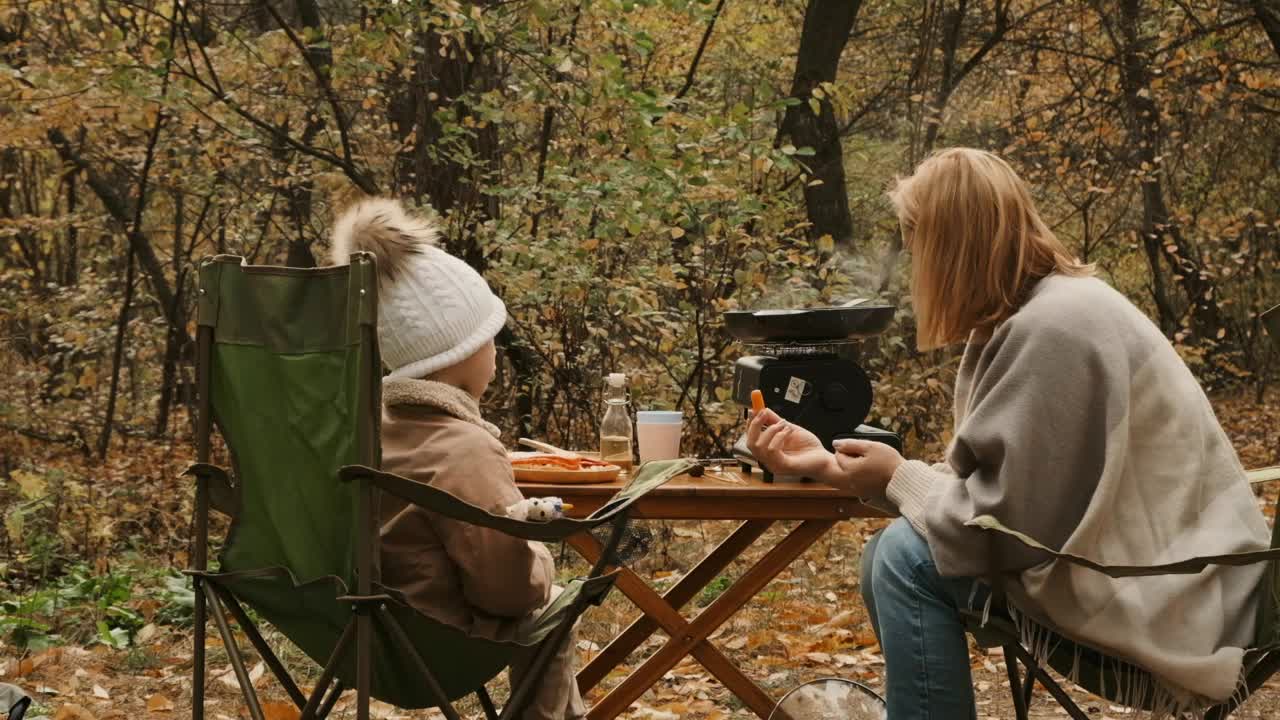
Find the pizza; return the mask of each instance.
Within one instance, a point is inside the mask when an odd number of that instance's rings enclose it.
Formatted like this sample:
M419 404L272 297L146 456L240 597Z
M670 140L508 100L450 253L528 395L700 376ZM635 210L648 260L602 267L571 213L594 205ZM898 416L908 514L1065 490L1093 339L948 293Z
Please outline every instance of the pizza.
M515 458L511 460L513 468L582 471L598 470L618 467L613 464L583 457L570 457L555 455L536 455L525 457Z
M551 483L581 483L608 482L617 479L622 469L617 465L583 457L569 457L545 454L536 455L518 455L511 458L513 473L517 481Z

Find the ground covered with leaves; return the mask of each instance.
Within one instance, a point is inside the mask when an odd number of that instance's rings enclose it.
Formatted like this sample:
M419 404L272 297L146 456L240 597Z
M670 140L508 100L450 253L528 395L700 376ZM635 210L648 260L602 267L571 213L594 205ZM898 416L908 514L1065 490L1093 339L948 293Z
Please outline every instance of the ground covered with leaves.
M191 492L177 472L188 462L188 450L123 438L129 449L94 471L77 450L10 434L0 439L5 465L0 494L7 517L0 595L0 682L16 683L35 696L34 715L66 720L184 716L191 711L191 587L176 570L186 564ZM884 665L859 596L858 566L863 544L885 521L865 520L840 524L713 636L713 642L776 697L804 681L831 676L857 679L879 687ZM627 715L639 719L751 717L750 713L691 658L673 668ZM633 565L659 589L671 586L732 528L732 523L655 522L653 547ZM1216 407L1246 466L1274 465L1280 442L1280 394L1274 391L1261 402L1249 392L1215 398ZM583 664L631 622L638 613L619 592L600 608L591 610L580 625L578 653ZM981 718L1012 718L1002 655L974 650L971 659ZM208 717L219 720L247 717L224 649L217 637L208 639L210 667ZM752 561L767 550L789 528L780 523L689 605L687 615L710 603ZM269 720L290 720L298 714L253 653L250 672L263 695ZM1271 683L1249 701L1236 717L1262 718L1280 715L1280 684ZM665 642L659 632L588 698L596 698ZM316 667L280 637L269 634L287 664L307 680L315 680ZM1126 711L1072 688L1092 717L1122 717ZM1031 716L1047 718L1066 716L1038 689ZM407 712L376 703L375 718L431 718L435 712ZM561 556L561 570L567 577L581 567L568 549ZM351 694L339 702L334 718L355 717ZM1276 493L1272 488L1258 498L1271 520Z

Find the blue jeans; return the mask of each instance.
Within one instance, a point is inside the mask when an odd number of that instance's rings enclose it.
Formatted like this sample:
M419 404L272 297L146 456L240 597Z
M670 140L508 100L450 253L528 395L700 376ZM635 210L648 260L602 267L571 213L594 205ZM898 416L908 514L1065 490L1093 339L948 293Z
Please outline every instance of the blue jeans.
M861 565L861 591L884 656L889 720L948 720L977 719L966 634L958 611L962 608L981 608L989 593L972 578L946 578L939 576L928 544L904 518L898 518L865 545Z

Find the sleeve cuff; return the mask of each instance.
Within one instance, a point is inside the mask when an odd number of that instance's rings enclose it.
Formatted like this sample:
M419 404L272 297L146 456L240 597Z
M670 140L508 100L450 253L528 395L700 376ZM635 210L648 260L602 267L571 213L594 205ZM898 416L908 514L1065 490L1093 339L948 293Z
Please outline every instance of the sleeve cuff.
M936 476L936 471L924 462L912 460L903 462L896 470L886 489L886 496L898 509L901 514L909 519L915 525L921 524L929 493Z

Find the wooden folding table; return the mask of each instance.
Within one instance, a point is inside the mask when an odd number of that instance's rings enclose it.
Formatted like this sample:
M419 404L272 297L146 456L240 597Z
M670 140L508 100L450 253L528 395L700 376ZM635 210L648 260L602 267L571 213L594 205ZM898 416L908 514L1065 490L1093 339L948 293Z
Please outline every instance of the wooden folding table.
M741 525L662 596L631 570L623 568L615 585L644 613L578 672L578 685L584 696L660 628L666 632L670 640L590 709L590 720L610 720L624 711L686 656L691 655L759 717L767 719L777 703L708 640L709 636L840 520L856 517L885 517L885 513L836 488L817 483L764 483L760 473L745 475L732 469L723 473L741 481L736 483L681 475L644 496L633 506L633 518L674 520L742 520ZM777 521L802 521L691 621L679 611ZM575 507L569 513L576 517L589 515L620 489L621 482L579 485L519 483L525 496L558 496ZM595 562L603 551L598 541L589 534L580 534L567 541L589 562Z

